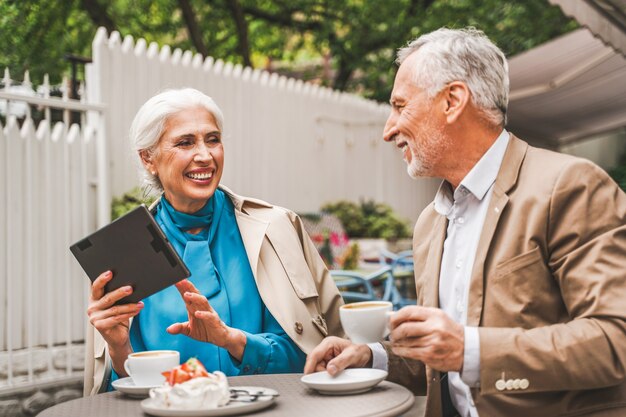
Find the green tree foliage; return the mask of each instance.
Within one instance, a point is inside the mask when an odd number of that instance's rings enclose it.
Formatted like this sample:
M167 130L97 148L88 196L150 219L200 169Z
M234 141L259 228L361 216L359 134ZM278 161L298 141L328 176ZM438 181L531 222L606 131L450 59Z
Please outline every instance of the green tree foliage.
M144 0L0 0L0 38L4 40L3 52L0 56L0 67L8 66L15 74L30 68L33 82L39 81L44 72L48 72L55 81L69 65L62 59L65 53L89 56L92 39L98 26L151 41L200 52L205 55L255 66L267 66L271 61L275 70L383 101L387 101L396 67L393 63L395 50L414 37L442 26L454 27L475 26L483 30L509 55L516 54L575 28L576 24L564 17L559 8L552 6L545 0L400 0L388 1L366 0Z
M350 201L341 201L324 205L321 209L324 212L335 215L341 222L347 234L350 238L378 238L393 239L409 237L410 236L407 222L399 218L393 211L391 207L385 204L375 202L371 201L362 201L358 204Z
M30 70L32 83L40 83L45 73L49 73L52 78L53 82L59 82L62 75L68 67L68 63L64 59L64 54L71 53L88 56L90 52L90 41L95 33L91 22L86 14L76 6L76 1L36 0L0 0L0 38L2 42L0 57L0 69L9 68L14 78L21 79L24 70Z

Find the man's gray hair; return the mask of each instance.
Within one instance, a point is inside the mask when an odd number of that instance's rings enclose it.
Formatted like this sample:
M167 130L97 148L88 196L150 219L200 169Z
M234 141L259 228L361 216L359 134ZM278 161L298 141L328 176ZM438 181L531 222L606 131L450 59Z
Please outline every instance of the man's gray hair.
M149 155L154 156L159 141L164 133L166 123L169 118L182 111L197 107L205 108L214 118L220 132L223 132L223 113L212 98L193 88L165 90L151 98L143 104L137 113L131 125L129 136L132 152L138 164L139 173L144 187L151 187L159 191L163 191L163 187L157 176L147 171L142 162L140 155L140 151L147 151Z
M505 126L508 102L509 84L508 66L504 53L481 31L471 27L459 30L443 28L421 36L411 42L405 47L398 50L396 63L401 64L410 55L417 51L419 56L413 69L414 79L418 87L424 89L431 99L449 83L455 81L465 82L471 92L473 103L482 110L487 120L495 125Z

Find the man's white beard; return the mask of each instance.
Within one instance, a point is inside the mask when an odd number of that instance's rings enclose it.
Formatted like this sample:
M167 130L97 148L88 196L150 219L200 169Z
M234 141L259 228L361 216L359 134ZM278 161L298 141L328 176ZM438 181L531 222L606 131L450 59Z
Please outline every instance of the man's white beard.
M434 176L433 169L436 162L440 159L442 154L449 148L449 139L443 133L430 125L426 125L417 140L420 144L419 148L415 149L412 145L408 145L411 156L411 160L407 165L407 173L413 179L417 179L421 177L429 177Z
M418 159L411 148L409 148L411 155L411 160L407 167L407 172L409 176L413 179L418 179L421 175L424 170L422 163Z

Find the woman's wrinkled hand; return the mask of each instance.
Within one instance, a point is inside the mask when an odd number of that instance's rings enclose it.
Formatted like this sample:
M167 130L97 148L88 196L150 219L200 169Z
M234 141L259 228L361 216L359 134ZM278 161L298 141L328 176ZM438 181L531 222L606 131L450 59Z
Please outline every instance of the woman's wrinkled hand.
M129 336L129 328L130 318L136 316L140 312L143 307L143 302L118 305L113 305L119 300L131 294L133 288L129 286L124 286L105 294L105 285L112 279L113 275L111 271L106 271L99 276L92 284L87 313L90 322L94 327L102 336L111 349L121 349L130 347Z
M197 340L213 344L228 350L230 354L238 360L241 360L245 346L246 338L244 334L239 330L226 326L217 313L211 306L206 297L200 294L193 284L188 280L184 280L177 283L176 286L184 301L188 312L188 321L183 323L176 323L171 325L167 328L167 332L171 334L182 334Z

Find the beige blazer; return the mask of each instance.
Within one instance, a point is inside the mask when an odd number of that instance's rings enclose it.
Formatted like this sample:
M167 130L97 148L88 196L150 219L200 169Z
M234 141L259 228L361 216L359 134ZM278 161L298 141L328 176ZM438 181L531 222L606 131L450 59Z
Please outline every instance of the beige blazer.
M512 417L597 416L626 416L626 196L604 171L588 161L528 146L525 142L512 136L499 172L478 246L470 284L467 325L480 327L480 386L472 388L473 400L481 417L502 416ZM414 230L415 275L419 304L438 307L438 281L447 220L430 205L420 215ZM392 354L387 345L390 356L390 379L411 387L416 393L427 394L427 417L441 416L440 373L413 361L406 361ZM509 381L517 388L498 390L497 380Z
M260 200L238 196L225 187L219 186L231 199L234 205L237 222L261 298L269 310L288 335L305 353L309 352L328 335L343 336L339 319L338 310L343 301L331 276L304 228L300 219L295 213ZM85 378L84 395L94 394L105 388L102 382L109 377L111 366L106 344L98 332L89 324L86 340Z

